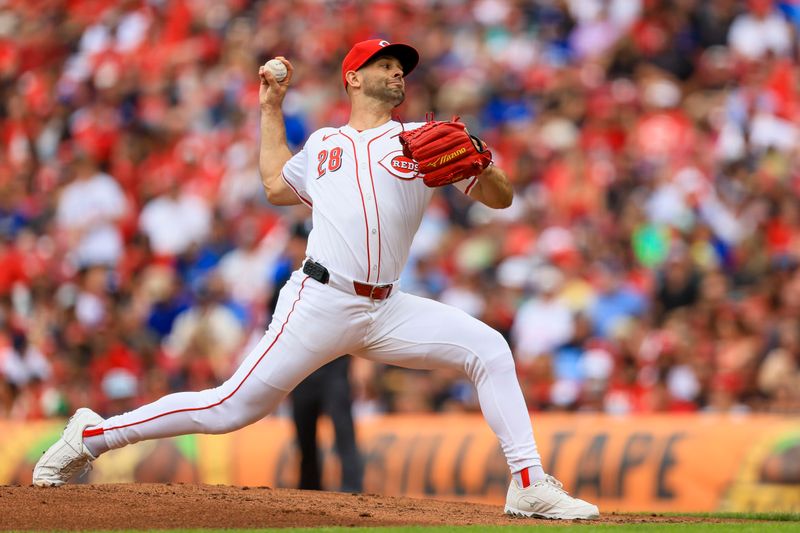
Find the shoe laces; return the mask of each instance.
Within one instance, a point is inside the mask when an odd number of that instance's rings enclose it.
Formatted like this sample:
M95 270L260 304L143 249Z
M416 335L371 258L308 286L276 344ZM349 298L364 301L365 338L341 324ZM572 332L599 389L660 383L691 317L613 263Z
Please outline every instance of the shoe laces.
M544 482L545 483L551 486L557 490L565 494L567 493L563 488L563 483L551 475L546 475Z

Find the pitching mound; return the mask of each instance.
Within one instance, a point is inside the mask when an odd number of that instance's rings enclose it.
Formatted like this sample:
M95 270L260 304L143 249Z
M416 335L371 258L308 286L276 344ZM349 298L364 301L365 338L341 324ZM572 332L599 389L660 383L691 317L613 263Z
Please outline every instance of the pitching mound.
M379 496L372 494L351 494L248 487L170 484L115 484L111 485L70 485L58 488L0 486L0 529L72 530L182 528L235 528L409 525L458 525L481 524L503 525L520 524L523 520L504 516L501 507L469 503ZM607 514L599 521L608 523L635 522L686 522L694 519L651 515L627 515ZM560 523L537 520L536 525Z

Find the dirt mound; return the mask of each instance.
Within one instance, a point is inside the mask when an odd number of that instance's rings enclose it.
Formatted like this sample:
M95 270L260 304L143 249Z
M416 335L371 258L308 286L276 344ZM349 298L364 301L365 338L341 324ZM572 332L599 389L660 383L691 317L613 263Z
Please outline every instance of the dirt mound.
M265 488L177 484L114 484L110 485L69 485L58 488L0 486L0 529L72 530L182 528L241 528L343 526L417 525L520 524L522 520L504 516L500 507L470 503L380 496L372 494L350 494ZM608 523L649 522L684 522L691 519L650 515L626 515L608 514L599 521ZM536 521L537 525L547 524L558 525L558 522Z

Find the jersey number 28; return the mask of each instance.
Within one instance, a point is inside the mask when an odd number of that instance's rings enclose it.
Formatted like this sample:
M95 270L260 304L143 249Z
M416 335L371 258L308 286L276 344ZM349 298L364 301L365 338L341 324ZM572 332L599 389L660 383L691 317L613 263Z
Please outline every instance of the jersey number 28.
M339 147L335 147L329 151L325 150L319 151L318 158L319 163L318 168L318 179L322 177L327 171L333 172L339 169L342 163L342 149Z

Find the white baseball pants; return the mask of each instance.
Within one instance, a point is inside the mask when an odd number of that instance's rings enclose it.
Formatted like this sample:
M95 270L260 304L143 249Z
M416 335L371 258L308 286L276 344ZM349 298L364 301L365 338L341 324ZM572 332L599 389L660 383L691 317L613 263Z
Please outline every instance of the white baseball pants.
M541 464L528 413L518 382L510 349L501 335L480 321L459 310L435 301L399 292L382 301L347 293L312 279L297 270L281 291L278 304L268 331L229 380L218 387L202 391L171 394L143 407L107 419L101 426L106 443L112 449L144 440L196 433L216 434L230 432L257 421L273 411L287 394L310 373L340 355L348 353L384 363L418 369L453 368L465 373L475 385L484 417L498 438L512 472Z

